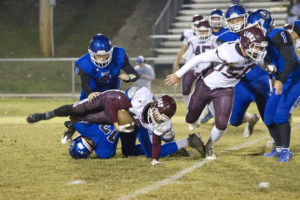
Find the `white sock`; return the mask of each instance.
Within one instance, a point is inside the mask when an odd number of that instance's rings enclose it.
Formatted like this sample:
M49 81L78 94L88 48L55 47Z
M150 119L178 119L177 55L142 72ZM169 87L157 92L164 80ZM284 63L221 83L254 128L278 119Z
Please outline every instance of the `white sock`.
M223 130L223 131L216 128L215 124L211 131L210 136L211 139L213 144L224 134L225 134L225 133L227 129Z
M180 149L184 147L188 146L188 141L186 137L185 139L181 139L174 142L177 144L178 149Z
M281 146L276 146L276 150L277 152L281 152L282 148Z
M190 97L189 95L183 95L183 100L186 107L187 108L188 108Z

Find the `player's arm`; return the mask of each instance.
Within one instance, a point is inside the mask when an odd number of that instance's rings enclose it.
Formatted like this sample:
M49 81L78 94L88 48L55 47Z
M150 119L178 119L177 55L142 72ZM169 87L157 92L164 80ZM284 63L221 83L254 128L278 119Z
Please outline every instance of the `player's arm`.
M130 63L128 58L126 54L124 57L124 63L122 67L123 70L128 74L127 78L123 79L120 77L123 81L127 83L130 82L134 82L139 79L139 75L138 73Z
M181 62L183 55L185 52L187 48L187 45L186 44L182 44L179 52L178 52L176 60L174 66L174 72L178 71L180 62Z
M217 49L213 49L215 50L207 51L205 52L196 56L195 56L190 60L182 67L176 72L167 76L165 80L166 85L171 86L169 85L177 84L180 80L180 79L186 72L190 70L195 66L196 66L201 63L214 62L222 62L222 60L218 57L216 53ZM197 72L201 73L202 72L206 69L212 66L210 65L204 65L206 66L202 66L197 69Z
M82 89L87 96L93 92L90 86L90 76L83 70L77 65L76 64L75 69L76 73L80 76L81 81L81 85Z
M107 114L110 118L112 123L116 126L118 126L118 110L123 109L127 109L131 107L131 101L127 100L125 96L120 96L120 98L116 99L113 101L109 101L106 106L104 112L105 110L106 116Z
M288 31L280 31L273 37L272 42L279 51L280 54L283 58L285 62L283 70L279 76L279 79L278 79L281 83L285 83L289 75L292 71L296 70L298 63L294 55L292 47L293 45L293 41Z

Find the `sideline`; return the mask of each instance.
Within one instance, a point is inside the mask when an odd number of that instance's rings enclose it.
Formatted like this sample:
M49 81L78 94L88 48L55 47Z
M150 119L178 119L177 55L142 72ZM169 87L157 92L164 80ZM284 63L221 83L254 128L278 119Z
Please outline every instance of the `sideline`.
M206 164L215 160L209 160L205 159L181 171L180 171L173 175L163 180L155 182L154 183L143 188L138 189L132 193L127 195L122 196L116 199L117 200L127 200L135 198L140 195L159 188L163 186L171 184L178 179L182 177L186 174L193 171L194 170L201 167ZM258 139L249 141L240 145L231 147L224 150L216 154L219 156L227 153L233 151L237 150L251 146L251 145L269 138L269 136Z

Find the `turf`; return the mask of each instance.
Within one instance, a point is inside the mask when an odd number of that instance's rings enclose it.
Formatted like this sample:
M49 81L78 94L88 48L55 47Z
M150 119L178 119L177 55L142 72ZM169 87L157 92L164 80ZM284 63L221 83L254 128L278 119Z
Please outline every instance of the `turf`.
M57 106L73 102L71 100L43 99L0 99L0 199L91 199L115 199L129 195L152 184L157 186L159 182L198 163L204 161L196 151L188 147L191 157L168 157L160 159L165 163L160 166L150 166L150 160L142 156L138 157L124 158L121 154L119 145L115 157L108 160L96 159L94 155L84 160L74 160L68 154L68 147L59 143L64 130L63 123L67 118L57 118L33 124L26 124L25 117L33 112L47 111ZM266 142L270 139L265 126L260 119L254 130L255 134L246 140L242 135L244 125L238 128L230 127L227 132L217 143L215 147L217 159L191 171L179 178L153 190L131 197L135 199L229 199L241 200L248 199L300 199L300 193L299 171L300 163L299 154L300 150L299 129L300 113L297 109L293 115L291 145L293 153L293 159L288 163L279 163L274 159L264 158L262 154L270 150L266 147ZM187 137L190 132L184 122L185 111L183 103L179 101L177 113L173 120L176 139ZM203 136L204 142L208 139L213 120L196 129ZM223 152L223 150L256 140L257 142L245 148ZM269 182L271 187L263 189L258 187L259 182ZM257 112L255 106L251 104L250 111ZM85 181L80 184L71 184L71 181Z

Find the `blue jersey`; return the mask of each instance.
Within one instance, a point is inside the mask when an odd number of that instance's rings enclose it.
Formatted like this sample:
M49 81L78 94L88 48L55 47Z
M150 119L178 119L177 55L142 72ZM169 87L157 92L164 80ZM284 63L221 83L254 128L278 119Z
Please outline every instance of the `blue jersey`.
M89 85L93 92L102 92L111 89L120 89L120 79L117 77L119 76L124 63L125 57L127 57L126 53L124 49L120 47L114 47L112 55L112 60L107 67L103 68L96 66L92 61L89 53L86 54L80 58L76 61L75 73L79 74L79 68L85 72L90 77L90 81ZM82 89L81 94L81 100L87 97L87 96ZM107 80L103 81L102 77L105 77L103 76L108 76L109 78Z
M94 150L97 156L102 159L107 159L113 157L115 154L119 137L119 132L115 131L115 130L114 126L110 125L89 124L79 123L74 123L74 128L82 135L88 137L92 139L95 145L95 150Z
M265 111L265 118L264 120L266 125L277 124L282 124L288 121L290 111L294 103L300 95L300 67L299 60L296 54L293 46L293 42L289 33L289 32L281 28L277 28L270 31L267 35L268 43L267 51L267 56L274 66L275 65L280 76L275 77L283 83L282 93L279 95L275 95L275 88L272 94L267 103Z
M232 32L228 30L225 32L224 32L218 36L217 41L218 46L219 46L225 42L229 42L239 40L240 38L240 36L236 33Z
M120 133L115 131L114 126L110 125L89 124L79 123L74 123L74 128L82 135L88 137L92 139L95 145L95 152L98 157L102 159L106 159L110 158L114 156L116 151L117 145L120 135ZM152 144L151 139L152 133L146 129L136 125L134 133L124 133L123 136L124 141L122 143L122 151L126 152L126 156L131 156L144 155L148 158L151 158L152 154ZM163 145L162 146L160 154L160 158L166 156L177 151L178 149L176 142L170 142ZM140 144L135 145L136 138L138 138Z
M218 32L215 33L211 33L213 34L211 35L218 36L225 32L229 30L230 29L226 28L222 27Z
M230 123L235 126L239 126L242 122L247 109L251 102L255 101L261 116L264 118L264 111L266 103L270 93L270 87L268 73L263 70L258 66L255 66L252 70L245 75L235 87L234 104L233 103L232 113L230 119ZM232 32L228 30L222 34L217 38L217 44L220 45L225 42L229 42L233 41L240 40L240 36L236 33Z

